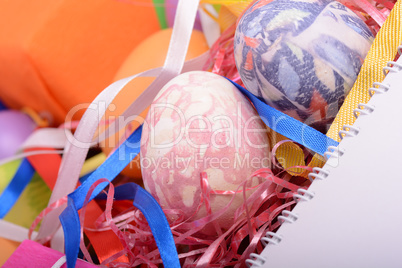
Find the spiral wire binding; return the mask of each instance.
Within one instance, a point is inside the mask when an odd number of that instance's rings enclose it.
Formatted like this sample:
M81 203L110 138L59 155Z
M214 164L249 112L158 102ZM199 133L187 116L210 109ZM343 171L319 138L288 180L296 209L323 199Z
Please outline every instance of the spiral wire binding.
M293 195L293 199L297 202L304 201L310 201L313 197L314 199L315 194L314 192L306 190L307 189L298 189L296 194Z
M352 126L348 125L344 125L341 131L339 131L339 136L342 141L344 137L354 137L359 133L360 129L357 127Z
M329 171L326 170L322 168L315 167L311 173L309 173L308 177L311 182L315 179L324 180L328 175L329 177Z
M328 151L324 153L324 158L327 160L331 157L339 158L340 157L344 154L344 149L343 149L339 147L333 146L329 146L327 150Z
M280 243L282 239L282 237L276 233L272 232L267 232L265 237L261 238L262 245L263 244L265 246L269 243L275 244L275 245Z
M260 255L255 253L251 253L250 256L250 258L245 261L246 265L249 267L253 266L258 267L262 267L262 265L264 265L267 260L263 257ZM261 241L263 239L262 237Z
M359 103L358 106L358 108L354 109L353 113L356 118L358 118L361 114L366 115L370 114L374 111L375 107L371 105L367 104Z
M260 240L264 247L269 243L276 245L282 241L283 237L279 234L269 231ZM342 141L346 137L354 137L358 135L360 131L360 128L348 125L344 125L339 133L339 136ZM267 261L267 259L257 254L251 253L249 259L245 260L248 267L262 267ZM375 108L373 105L359 103L357 108L352 112L357 119L361 115L368 115L374 112ZM303 189L298 189L296 194L292 195L296 202L305 201L309 201L314 198L315 194L314 192ZM309 180L312 181L315 179L324 180L330 175L329 171L322 168L315 167L308 176ZM375 94L384 94L389 90L390 85L378 82L374 82L372 87L368 91L371 98ZM283 210L280 217L278 215L278 220L282 223L294 223L299 217L297 214L288 210ZM339 147L329 146L327 152L323 153L326 160L332 157L339 158L344 154L345 150ZM389 73L395 73L402 70L402 64L390 60L383 69L383 72L385 76ZM402 55L402 46L398 46L398 54Z
M386 93L389 89L389 85L378 82L374 82L373 85L373 87L369 89L369 94L371 98L374 94L380 93L378 94L381 94Z

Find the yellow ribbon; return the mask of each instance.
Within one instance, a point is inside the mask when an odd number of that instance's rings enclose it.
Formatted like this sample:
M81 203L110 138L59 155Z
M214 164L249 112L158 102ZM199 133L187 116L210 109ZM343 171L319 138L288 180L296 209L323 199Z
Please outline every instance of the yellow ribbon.
M201 4L205 4L220 5L218 18L214 18L214 17L210 15L212 17L215 19L220 26L222 32L224 31L235 23L237 19L253 0L200 0Z
M340 141L338 134L344 125L353 125L355 119L353 112L359 103L367 103L370 98L367 90L372 86L374 82L382 81L384 77L382 70L386 63L394 59L397 51L397 47L401 44L402 38L402 20L400 12L401 8L401 1L397 1L394 6L390 14L378 33L369 51L363 64L357 79L336 117L329 130L327 136L335 140ZM223 30L230 26L243 11L253 0L201 0L201 3L218 4L222 5L218 18L218 22ZM292 175L300 174L301 169L296 168L288 169L293 166L305 166L304 157L301 149L295 144L289 143L285 143L276 150L276 157L283 167ZM308 165L311 167L316 167L323 166L325 162L324 158L316 154ZM271 146L286 138L272 131L269 131ZM308 172L303 172L302 176L307 177Z
M337 115L328 132L327 136L335 140L340 141L340 138L338 134L344 125L353 125L356 119L353 114L353 110L356 109L359 103L367 103L370 98L368 91L374 82L380 82L384 79L384 75L382 69L388 61L394 60L397 52L397 47L402 43L402 25L401 8L402 2L399 0L395 4L390 14L378 33L366 57L356 81ZM315 155L309 166L324 166L324 160L320 155Z
M339 132L346 125L353 125L356 119L352 111L357 108L358 104L362 103L364 104L368 102L370 98L368 91L374 82L380 82L384 79L384 75L382 69L388 61L392 61L397 53L397 47L402 43L402 19L400 11L402 3L400 0L396 2L390 14L378 33L368 53L355 83L343 104L329 130L326 135L335 140L340 141ZM283 167L287 169L291 165L303 165L304 161L300 151L302 151L289 146L278 147L277 158L290 159L292 161L285 161ZM325 159L321 156L316 154L308 165L310 167L322 167L325 163ZM307 171L302 174L303 177L307 177L308 173ZM300 154L298 157L293 153Z
M295 166L305 166L304 155L303 150L297 145L292 142L286 142L278 146L275 152L275 157L279 163L290 175L295 176L300 176L304 174L305 169L299 168ZM270 129L268 129L268 133L269 141L271 148L279 142L289 139L277 133Z

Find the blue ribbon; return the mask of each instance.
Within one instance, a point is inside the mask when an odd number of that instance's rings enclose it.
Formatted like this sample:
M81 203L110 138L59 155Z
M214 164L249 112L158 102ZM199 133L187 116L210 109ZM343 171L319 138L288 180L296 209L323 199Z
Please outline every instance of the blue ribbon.
M92 184L100 178L105 178L111 181L138 155L142 129L142 125L97 169L87 177L81 186L68 196L68 206L59 217L62 224L65 236L65 246L68 268L74 268L79 251L80 235L80 226L78 210L82 208L85 198ZM160 252L165 267L180 267L179 261L172 234L165 216L157 201L146 191L134 183L129 183L116 188L116 198L124 200L134 200L133 204L142 211L149 224ZM251 101L262 119L271 129L308 148L321 155L326 152L328 146L338 146L337 142L318 131L283 113L271 107L247 90L230 80L228 80L232 83ZM96 197L109 183L103 182L96 187L91 196L90 200ZM98 198L106 198L102 193Z
M87 174L79 178L80 183L83 184L91 175L94 171L90 172Z
M99 167L86 179L82 185L68 196L73 199L78 210L82 208L86 195L94 182L101 178L105 178L111 181L137 156L140 151L140 142L142 131L142 125L139 128L135 130L123 144L111 155L107 158L103 164ZM94 190L89 200L91 200L99 194L108 184L107 182L103 182L98 185Z
M69 268L74 268L78 257L79 250L81 229L79 216L78 214L78 210L75 205L74 200L70 197L68 197L68 201L67 206L60 215L59 218L63 229L65 241L64 240L66 258L67 266Z
M166 267L180 267L180 263L178 262L176 248L172 246L168 247L163 247L167 243L171 243L172 234L167 220L161 207L151 194L135 183L126 183L115 188L115 200L134 200L132 204L141 211L145 217L151 229L159 234L155 235L154 231L153 231L155 240L160 252L162 258ZM96 198L103 199L107 199L107 194L102 193ZM172 264L167 266L165 260ZM160 251L162 247L164 250Z
M266 125L276 132L298 143L323 156L329 146L338 146L339 143L311 127L283 113L268 105L246 89L237 84L229 79L228 80L235 86L251 101L262 119Z
M4 190L0 196L0 219L4 218L14 205L17 201L23 191L29 183L35 173L34 169L27 159L23 159L17 171L12 179L8 185Z
M85 180L83 184L68 196L68 206L59 217L64 230L66 256L68 268L72 268L75 266L79 250L80 236L80 226L78 210L82 208L86 196L92 184L100 178L105 178L111 181L138 155L140 148L139 148L142 130L142 126L135 130L130 136L111 156L107 158L103 164L97 169ZM165 215L155 199L144 190L137 186L128 186L133 192L130 197L133 197L135 206L141 210L149 223L156 242L160 252L161 257L165 267L180 267L180 263L171 231ZM106 181L98 185L93 192L89 200L95 198L108 184Z

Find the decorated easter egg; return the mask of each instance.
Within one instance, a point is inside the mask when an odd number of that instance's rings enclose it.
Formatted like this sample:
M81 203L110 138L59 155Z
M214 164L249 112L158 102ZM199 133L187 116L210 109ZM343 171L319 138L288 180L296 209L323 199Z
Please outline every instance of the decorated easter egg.
M163 66L167 53L172 32L172 28L168 28L157 32L146 39L133 50L122 65L114 77L114 81L154 68ZM156 78L150 77L138 77L125 86L113 101L111 107L106 112L105 119L114 119L121 115L130 105L152 82ZM108 155L115 147L119 145L119 140L124 134L127 137L142 123L148 111L148 108L137 117L128 118L122 121L125 125L117 134L110 137L101 144L102 150ZM193 30L186 56L186 60L194 58L202 54L208 50L208 46L203 33L197 30ZM123 170L123 174L133 178L141 178L139 155Z
M201 203L202 185L200 178L201 173L205 172L209 187L214 191L235 191L255 171L264 167L270 167L268 139L264 124L248 100L226 79L220 76L209 72L196 71L182 74L165 85L154 100L145 121L141 141L141 163L143 179L145 187L157 200L164 209L177 209L184 215L185 219L197 219L207 215L204 205L198 210ZM243 194L237 194L231 206L215 221L222 228L226 230L233 224L235 211L243 202ZM229 202L233 195L210 194L211 213L222 210ZM212 235L213 231L205 225L204 234ZM250 183L257 183L253 178Z
M29 116L23 113L17 111L9 110L5 110L0 112L0 159L6 158L11 156L15 154L23 143L29 136L34 130L36 126Z
M266 1L260 0L253 4L242 16L237 27L235 37L235 55L236 65L242 80L248 90L260 97L268 104L285 113L325 133L328 126L336 115L345 97L352 87L373 39L372 33L362 20L350 10L339 2L328 0L284 0Z

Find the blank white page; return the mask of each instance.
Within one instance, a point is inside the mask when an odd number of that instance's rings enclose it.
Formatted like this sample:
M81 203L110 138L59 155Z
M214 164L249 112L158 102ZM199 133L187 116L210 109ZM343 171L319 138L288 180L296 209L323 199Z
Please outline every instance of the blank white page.
M331 172L325 180L315 180L309 189L316 194L311 201L300 201L292 211L298 215L298 219L293 223L284 223L277 232L284 238L278 245L269 244L261 255L267 260L262 267L310 267L331 267L335 268L346 267L402 267L402 104L402 71L387 74L383 83L391 85L389 91L383 94L375 94L368 103L375 106L375 110L369 115L361 115L356 121L353 127L359 127L360 131L357 136L344 138L339 147L344 149L345 153L338 159L331 158L323 168Z

